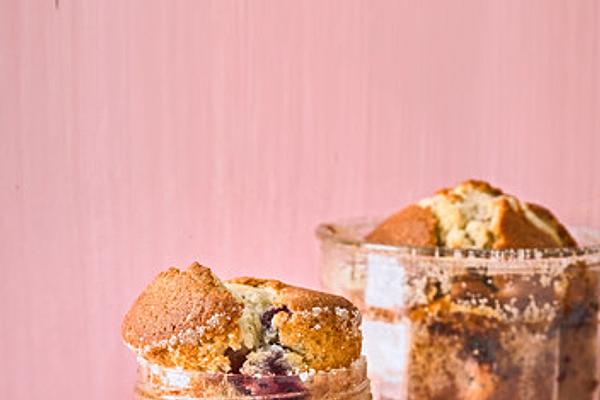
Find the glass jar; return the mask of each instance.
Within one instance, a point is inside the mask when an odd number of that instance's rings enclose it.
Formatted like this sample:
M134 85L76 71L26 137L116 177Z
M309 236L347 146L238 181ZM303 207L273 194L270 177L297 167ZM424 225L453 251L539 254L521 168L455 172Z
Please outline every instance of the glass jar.
M351 367L324 372L314 372L288 376L248 376L236 374L209 373L170 368L166 368L153 364L142 358L138 358L138 376L135 390L136 400L183 400L212 399L261 399L265 400L284 399L296 400L312 398L316 399L371 400L370 384L366 374L366 363L364 358L357 360Z
M322 224L316 231L321 243L321 279L324 287L353 301L363 312L364 353L369 361L369 371L375 397L395 399L537 400L564 399L588 400L598 398L599 359L598 326L598 306L600 259L600 234L596 230L572 229L581 247L570 249L537 249L491 250L400 247L368 243L362 240L380 221L355 220L336 224Z

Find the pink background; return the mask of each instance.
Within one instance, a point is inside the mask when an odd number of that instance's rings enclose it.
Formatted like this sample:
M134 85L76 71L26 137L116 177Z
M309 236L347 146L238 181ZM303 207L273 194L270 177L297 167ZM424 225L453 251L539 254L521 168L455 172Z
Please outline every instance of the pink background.
M381 214L466 177L485 177L510 191L548 205L568 222L600 226L600 7L597 1L528 0L482 1L250 1L58 0L0 0L0 263L0 399L130 399L135 367L133 356L121 345L118 333L119 321L137 294L158 271L170 265L184 266L195 259L214 267L223 277L242 274L279 277L311 286L317 286L317 245L312 232L319 221L366 214Z

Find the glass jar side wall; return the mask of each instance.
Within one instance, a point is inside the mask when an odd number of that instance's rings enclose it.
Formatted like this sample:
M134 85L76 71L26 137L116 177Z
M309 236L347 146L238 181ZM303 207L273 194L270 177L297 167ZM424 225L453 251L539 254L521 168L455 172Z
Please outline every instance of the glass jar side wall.
M364 358L357 360L351 367L324 372L310 373L290 376L247 376L236 374L207 373L166 368L148 362L142 358L138 358L138 378L135 390L136 400L188 400L211 399L259 399L263 400L286 399L308 399L371 400L370 383L366 374L366 362Z
M321 244L322 280L324 287L347 297L362 309L364 317L365 352L370 362L370 372L375 388L386 397L400 399L442 398L449 399L597 399L596 383L598 376L598 332L597 328L599 267L596 252L551 257L542 253L539 258L519 257L519 254L464 257L464 254L440 256L433 251L403 249L397 252L384 246L365 246L346 240L324 240Z

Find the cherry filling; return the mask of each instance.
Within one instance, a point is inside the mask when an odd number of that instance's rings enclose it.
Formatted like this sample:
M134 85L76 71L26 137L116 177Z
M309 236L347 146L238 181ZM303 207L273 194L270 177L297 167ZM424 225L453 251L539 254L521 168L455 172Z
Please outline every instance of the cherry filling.
M265 330L272 330L272 320L277 313L281 312L285 312L289 314L291 313L289 309L285 306L280 306L282 307L273 307L264 312L262 316L261 317L261 321L262 325Z
M261 366L265 373L273 375L287 375L290 370L290 366L284 357L284 352L280 349L276 349L270 353L268 357L264 360Z
M245 349L234 351L230 349L225 354L230 360L232 374L228 376L229 382L233 384L241 394L248 396L273 396L273 400L280 399L276 395L280 394L287 400L301 400L307 398L306 390L298 376L288 375L292 369L285 357L286 354L284 348L277 344L275 331L272 325L272 321L275 315L281 312L292 314L286 306L268 308L261 316L260 319L265 335L262 349L256 350L260 357L249 357L251 350Z
M566 328L579 328L587 324L596 314L599 308L597 303L593 302L587 303L578 303L566 308L564 312L564 316L562 321L562 326Z
M466 358L470 357L482 364L494 364L502 351L501 345L499 341L498 334L492 327L485 332L477 331L468 331L460 330L451 324L440 322L434 322L428 328L431 334L449 336L460 338L463 345L460 353L462 357Z
M273 396L273 400L278 399L275 395L282 395L282 398L298 400L303 399L307 397L304 386L299 378L295 376L259 376L233 375L228 378L244 396ZM298 394L295 396L290 396L290 394Z
M472 357L480 363L493 364L496 360L497 354L500 346L497 339L494 335L474 334L466 337L464 345L464 354Z
M229 358L230 362L231 369L231 373L238 374L243 365L246 360L247 355L250 353L250 350L243 348L239 350L235 351L230 348L228 348L225 353L225 356Z
M242 394L249 396L276 396L272 399L278 399L277 395L281 395L286 394L285 399L295 399L297 400L306 398L305 389L300 379L296 376L288 375L290 371L290 367L285 358L285 353L283 349L278 346L274 346L269 351L264 359L260 360L255 366L260 373L256 375L231 375L230 380Z

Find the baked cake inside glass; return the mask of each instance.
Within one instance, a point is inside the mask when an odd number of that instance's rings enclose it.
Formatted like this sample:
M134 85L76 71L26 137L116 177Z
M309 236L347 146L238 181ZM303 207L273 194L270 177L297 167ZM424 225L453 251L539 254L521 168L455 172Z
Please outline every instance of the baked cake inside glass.
M222 282L207 268L195 263L183 271L173 268L161 273L140 295L123 320L122 335L124 341L138 356L139 369L136 396L141 400L214 398L219 399L250 398L273 399L297 399L309 397L323 399L371 399L365 360L360 356L362 339L360 328L361 316L356 307L342 297L292 286L277 281L252 278L240 278Z
M545 208L520 201L483 182L469 181L408 207L384 220L361 220L319 226L322 254L322 280L325 288L346 296L363 311L364 346L376 395L397 399L515 399L595 399L597 395L598 361L598 271L600 267L600 236L594 231L576 230L571 233Z

